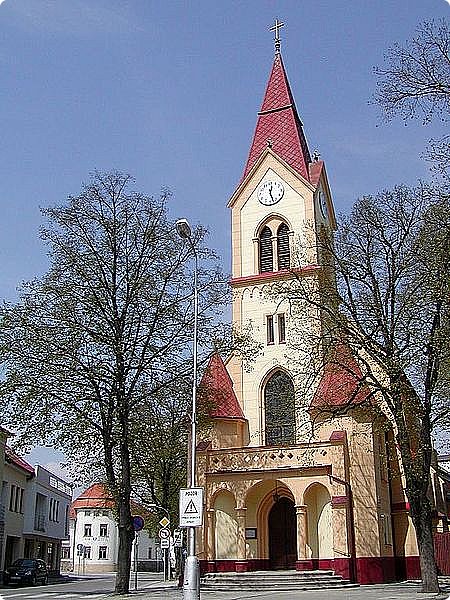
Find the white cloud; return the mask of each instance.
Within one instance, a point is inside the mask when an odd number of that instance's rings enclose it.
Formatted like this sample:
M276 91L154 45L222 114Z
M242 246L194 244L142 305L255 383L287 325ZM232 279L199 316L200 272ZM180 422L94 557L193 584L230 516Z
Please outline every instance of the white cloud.
M49 462L47 463L42 465L42 466L53 474L67 481L71 481L67 473L62 466L60 462Z

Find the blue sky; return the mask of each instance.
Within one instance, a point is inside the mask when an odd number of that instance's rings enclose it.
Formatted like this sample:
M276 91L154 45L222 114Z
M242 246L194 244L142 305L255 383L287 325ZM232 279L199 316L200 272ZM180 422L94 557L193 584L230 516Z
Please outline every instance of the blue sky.
M298 0L182 0L5 0L0 3L0 265L0 298L15 299L17 283L43 273L46 267L45 249L37 236L41 218L38 207L61 203L70 194L76 194L94 169L127 171L136 177L136 189L156 195L164 185L172 189L171 214L175 217L185 216L194 224L200 221L211 230L211 243L223 258L224 269L229 270L230 254L229 216L226 204L242 173L273 57L272 34L267 30L276 16L287 24L282 31L283 58L311 150L318 149L325 160L337 211L344 213L358 196L401 183L414 184L418 178L429 178L428 167L420 157L429 138L440 133L441 123L424 126L419 122L383 124L377 108L369 103L376 84L372 66L382 63L383 53L391 43L411 38L419 22L450 15L447 0L318 0L309 3Z

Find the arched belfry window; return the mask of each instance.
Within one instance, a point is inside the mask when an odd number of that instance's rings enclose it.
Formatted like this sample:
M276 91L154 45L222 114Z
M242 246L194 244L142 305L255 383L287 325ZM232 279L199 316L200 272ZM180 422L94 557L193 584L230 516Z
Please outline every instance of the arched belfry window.
M262 230L259 237L259 269L261 273L266 272L273 272L273 256L272 237L272 233L269 227L265 226Z
M287 374L282 371L276 371L267 382L264 389L265 431L265 441L266 445L287 445L295 443L295 406L294 387L291 379Z
M277 234L277 252L278 270L286 269L290 269L290 260L289 237L289 231L288 227L284 222L278 227Z

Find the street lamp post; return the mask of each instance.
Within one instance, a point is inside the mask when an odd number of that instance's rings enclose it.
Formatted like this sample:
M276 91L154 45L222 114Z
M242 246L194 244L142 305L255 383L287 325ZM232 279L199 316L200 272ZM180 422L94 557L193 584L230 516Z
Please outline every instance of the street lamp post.
M176 229L179 236L189 242L194 256L194 277L193 281L194 289L194 319L193 342L193 380L192 393L191 424L190 457L188 457L188 468L190 473L189 488L195 488L196 478L196 403L197 381L197 346L198 324L198 283L197 279L198 265L198 260L197 253L192 238L192 231L188 221L185 219L181 219L176 222ZM185 565L183 587L183 596L185 600L198 600L200 597L200 588L199 565L198 559L195 553L195 527L188 527L188 555L186 559Z

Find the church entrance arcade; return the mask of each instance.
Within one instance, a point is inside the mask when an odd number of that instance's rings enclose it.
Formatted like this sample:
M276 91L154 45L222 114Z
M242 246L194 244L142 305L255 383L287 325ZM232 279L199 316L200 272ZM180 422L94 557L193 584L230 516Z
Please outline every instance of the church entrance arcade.
M225 486L217 490L207 511L207 529L204 541L205 554L212 570L304 569L319 567L323 559L330 561L333 557L333 513L329 490L320 482L296 478L285 480L270 478L257 481L248 487L234 476Z

